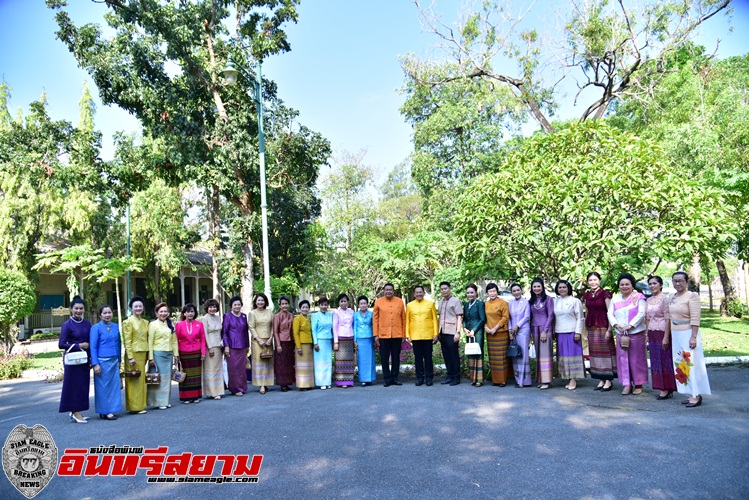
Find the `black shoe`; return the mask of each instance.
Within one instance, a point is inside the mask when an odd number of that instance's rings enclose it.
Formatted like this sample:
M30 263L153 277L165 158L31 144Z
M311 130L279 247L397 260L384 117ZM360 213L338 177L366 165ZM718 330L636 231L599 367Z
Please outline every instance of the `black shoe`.
M384 385L384 387L388 387L392 385L392 383L390 382L385 382Z
M420 386L424 384L424 381L422 380L416 380L418 381L414 384L417 386Z
M426 384L426 386L432 386L433 384L433 382L431 381L427 381Z
M451 386L455 386L460 384L460 380L454 380L448 384Z
M613 384L607 387L603 387L601 390L601 392L607 392L612 390L613 388Z
M681 401L681 404L686 405L690 403L690 400L688 399L684 399L686 400Z
M702 396L700 395L698 395L697 400L696 402L688 402L686 405L687 408L691 408L700 406L702 403Z
M403 385L399 380L395 379L394 381L393 379L392 385L401 386Z
M452 383L452 379L449 379L449 378L440 382L441 385L445 385L450 384Z
M658 395L656 399L659 400L665 400L673 397L673 391L668 391L666 395L664 396Z

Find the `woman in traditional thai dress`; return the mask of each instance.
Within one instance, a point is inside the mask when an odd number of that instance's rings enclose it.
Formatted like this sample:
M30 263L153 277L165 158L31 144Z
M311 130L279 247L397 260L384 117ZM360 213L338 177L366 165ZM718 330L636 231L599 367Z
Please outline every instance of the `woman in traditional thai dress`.
M531 284L531 296L529 300L531 316L531 331L536 352L536 380L538 388L544 390L549 388L553 379L553 333L552 329L554 310L554 299L546 295L544 283L541 278L535 278Z
M522 288L519 284L515 283L509 287L514 299L509 302L510 319L509 324L509 335L511 340L515 340L520 347L522 355L512 359L512 361L516 383L516 387L529 387L532 383L530 371L529 345L530 343L530 306L528 300L523 297L523 292Z
M334 337L333 348L335 352L335 385L346 388L353 386L353 382L355 369L355 356L353 324L354 311L348 307L349 303L349 297L345 294L340 294L338 298L338 308L333 314L333 333Z
M314 368L315 384L324 390L330 388L332 383L332 362L333 324L333 314L328 311L329 303L328 299L324 297L318 301L319 311L313 314L311 323L314 346Z
M87 423L87 418L83 416L81 412L89 409L90 363L74 365L64 365L64 373L59 410L60 413L68 412L70 418L74 422L83 424ZM86 305L81 297L76 296L72 299L70 308L71 312L71 317L62 324L58 347L63 350L72 352L89 351L91 323L83 317Z
M289 386L294 383L295 378L294 367L294 344L292 331L294 318L293 313L289 312L290 302L288 297L284 296L279 299L280 311L274 316L273 325L273 333L276 349L274 371L277 384L281 386L281 392L288 392Z
M487 335L487 344L492 382L494 386L504 387L512 368L507 357L507 349L509 345L509 307L506 301L498 297L498 288L496 284L490 282L485 289L490 299L484 303L486 320L485 329Z
M136 414L146 414L146 387L145 378L148 356L148 335L149 323L141 317L144 311L145 303L143 297L135 296L130 299L129 305L132 315L123 321L122 328L123 343L125 348L125 359L127 359L124 370L139 370L142 374L137 377L125 377L126 399L126 408L129 413Z
M94 374L95 408L101 419L112 420L117 420L116 413L122 411L121 382L119 369L121 360L121 339L118 324L112 322L113 312L110 305L102 305L98 311L100 321L91 327L90 336L91 362Z
M362 387L370 386L376 378L376 364L373 334L373 327L372 323L373 317L372 311L368 309L369 302L367 296L359 296L357 299L358 310L354 315L353 323L354 335L354 346L357 352L357 357L358 377Z
M273 312L267 308L269 303L266 294L260 293L253 300L253 309L248 318L248 324L252 342L251 356L252 360L252 386L260 387L259 391L261 395L266 393L269 386L274 384L273 348Z
M202 379L203 395L207 398L212 398L219 401L224 394L223 361L222 336L222 322L219 313L219 304L217 300L213 299L208 299L204 305L205 315L201 317L201 321L205 334L205 342L206 356L203 362Z
M162 302L157 304L154 310L157 319L150 323L148 339L149 345L149 367L156 366L160 377L160 384L147 385L147 405L155 406L162 410L170 409L171 381L172 368L179 360L178 345L173 326L169 317L170 312L166 303Z
M613 379L617 376L616 351L614 340L608 320L608 309L612 296L610 292L600 287L601 280L600 273L592 272L587 275L589 290L584 293L582 301L586 309L586 315L585 322L587 334L590 358L590 369L591 377L600 381L594 390L609 391L613 388Z
M669 299L662 294L663 279L658 276L653 276L647 281L653 294L646 302L646 337L649 344L652 388L661 391L656 400L664 400L672 397L673 392L677 390L675 377L671 344L671 323L669 311Z
M311 319L309 315L310 307L310 303L306 300L302 300L299 304L300 314L294 318L293 327L294 340L296 349L295 368L295 379L297 388L304 391L315 386L313 361L313 342L311 326Z
M240 296L235 296L230 299L230 311L224 315L222 327L222 339L224 347L224 354L227 363L228 381L228 389L236 396L242 396L248 391L248 386L246 366L249 347L249 332L247 315L241 311L243 306Z
M618 286L620 293L614 296L611 301L608 312L609 321L617 333L617 363L619 380L623 386L622 395L641 394L643 385L648 383L648 374L645 329L646 298L634 288L636 281L630 273L622 273L618 279Z
M478 299L478 289L474 284L469 284L466 289L466 296L468 300L463 307L463 330L467 338L466 343L470 338L480 346L481 354L467 356L468 360L469 376L472 385L476 387L482 387L484 380L484 370L483 366L484 350L484 327L486 323L486 315L484 303Z
M582 304L579 299L571 296L572 290L571 284L565 280L559 280L554 288L557 296L554 301L554 328L557 341L557 367L560 378L569 380L565 387L569 390L576 390L578 378L585 378L585 370L582 345L582 330L584 319Z
M180 361L182 369L185 373L185 379L179 382L179 397L183 404L199 403L202 396L202 366L206 356L206 350L205 333L203 323L196 320L197 314L197 309L194 304L188 303L181 309L181 321L175 325L175 333L177 337Z
M687 291L687 284L688 276L684 271L678 271L672 277L672 282L676 292L669 302L669 312L671 321L672 352L678 393L689 394L689 398L681 402L689 408L696 407L702 405L702 396L711 394L710 386L705 363L700 328L701 307L699 293Z

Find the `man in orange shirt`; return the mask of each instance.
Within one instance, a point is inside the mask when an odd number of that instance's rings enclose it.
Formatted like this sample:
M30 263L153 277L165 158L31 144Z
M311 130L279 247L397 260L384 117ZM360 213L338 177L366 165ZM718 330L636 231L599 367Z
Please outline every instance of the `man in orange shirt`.
M383 288L384 296L375 301L373 315L373 325L374 341L380 352L384 382L385 387L392 385L403 385L398 379L399 371L401 346L405 333L405 308L403 300L394 296L394 284L386 283Z

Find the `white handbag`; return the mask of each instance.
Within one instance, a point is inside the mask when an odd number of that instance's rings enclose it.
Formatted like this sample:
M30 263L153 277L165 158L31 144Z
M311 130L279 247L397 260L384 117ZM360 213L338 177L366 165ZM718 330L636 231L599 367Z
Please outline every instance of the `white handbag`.
M71 352L73 345L71 345L66 351L63 358L64 362L64 365L73 366L88 363L88 356L86 352L82 350L81 351Z
M465 345L465 355L481 355L481 347L474 337L467 337L467 341ZM471 339L473 340L471 343Z
M531 359L535 359L536 357L536 350L534 344L530 344L529 349L529 358Z

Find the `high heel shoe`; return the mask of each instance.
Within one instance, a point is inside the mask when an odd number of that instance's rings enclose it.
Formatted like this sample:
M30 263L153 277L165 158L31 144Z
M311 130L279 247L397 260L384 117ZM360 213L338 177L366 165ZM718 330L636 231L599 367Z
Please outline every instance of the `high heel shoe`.
M84 418L80 420L75 417L71 411L69 414L69 415L72 421L79 424L86 424L87 422L87 421L84 416Z
M700 395L698 395L697 400L696 402L691 402L686 404L686 406L687 408L691 408L696 407L701 405L702 401L702 396Z
M659 400L665 400L673 397L673 391L668 391L666 395L658 395L656 399Z

